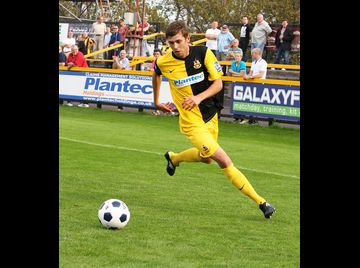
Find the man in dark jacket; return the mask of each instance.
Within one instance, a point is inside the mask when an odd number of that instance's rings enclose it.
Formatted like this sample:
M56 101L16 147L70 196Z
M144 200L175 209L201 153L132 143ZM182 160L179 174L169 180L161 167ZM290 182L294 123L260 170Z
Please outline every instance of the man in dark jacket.
M276 54L275 60L275 64L279 64L282 56L284 56L284 64L289 64L289 56L291 48L291 44L293 37L293 33L292 29L288 26L288 21L284 20L281 27L280 27L276 33L275 40L275 44L277 49Z
M248 18L247 16L243 16L242 19L242 24L240 30L239 47L242 49L243 55L242 61L246 62L246 51L249 45L250 35L251 32L253 28L248 22Z

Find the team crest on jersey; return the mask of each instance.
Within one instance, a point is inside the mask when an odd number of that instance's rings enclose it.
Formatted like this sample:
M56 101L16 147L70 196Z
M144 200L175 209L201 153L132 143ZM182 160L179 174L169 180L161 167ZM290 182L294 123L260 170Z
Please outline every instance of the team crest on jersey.
M217 60L214 64L215 69L219 72L222 70L221 66Z
M196 69L199 69L202 65L199 60L195 59L194 64L194 66L192 66Z
M210 149L205 145L202 145L202 148L204 153L208 153Z

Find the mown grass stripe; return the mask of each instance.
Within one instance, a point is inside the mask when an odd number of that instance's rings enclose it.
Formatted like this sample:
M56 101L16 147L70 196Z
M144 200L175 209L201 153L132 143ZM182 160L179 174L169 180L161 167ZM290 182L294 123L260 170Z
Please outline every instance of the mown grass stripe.
M157 152L139 149L131 148L127 147L104 144L97 143L81 140L65 137L59 137L60 139L74 142L79 143L108 148L112 148L114 149L132 151L136 152L154 154L159 155L163 155L163 153L159 153ZM299 179L300 179L300 177L295 175L286 174L274 172L265 171L244 167L240 167L240 169L246 170L254 172L266 174L292 178Z

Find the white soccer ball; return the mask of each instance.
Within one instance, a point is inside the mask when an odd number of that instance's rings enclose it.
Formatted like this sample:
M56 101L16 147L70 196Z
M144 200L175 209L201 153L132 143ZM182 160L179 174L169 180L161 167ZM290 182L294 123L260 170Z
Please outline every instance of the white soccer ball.
M105 227L111 229L121 229L125 227L129 221L130 219L130 212L128 206L122 201L118 199L109 199L104 202L99 208L98 213L98 217L101 224Z

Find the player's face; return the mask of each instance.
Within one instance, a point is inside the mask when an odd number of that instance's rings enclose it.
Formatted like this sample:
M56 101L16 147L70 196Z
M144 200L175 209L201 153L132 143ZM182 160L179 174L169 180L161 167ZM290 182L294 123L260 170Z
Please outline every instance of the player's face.
M167 38L167 41L170 47L177 57L182 58L186 58L189 54L189 49L190 37L185 38L181 32L174 36L170 37Z

